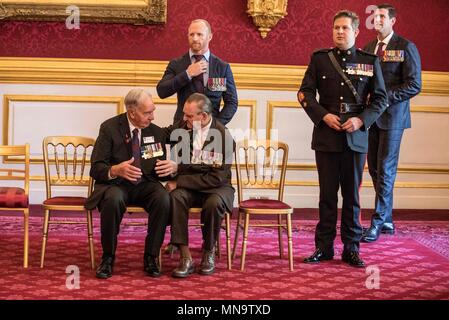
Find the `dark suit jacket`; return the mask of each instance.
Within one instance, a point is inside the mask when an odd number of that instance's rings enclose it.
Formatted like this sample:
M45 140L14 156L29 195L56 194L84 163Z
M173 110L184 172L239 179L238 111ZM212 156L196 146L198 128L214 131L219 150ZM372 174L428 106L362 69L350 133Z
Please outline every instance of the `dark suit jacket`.
M226 127L213 117L210 129L202 150L210 151L221 154L223 160L220 165L198 164L194 164L190 163L192 152L192 134L189 135L189 141L181 140L177 135L170 141L170 135L174 130L179 128L188 130L185 122L181 121L172 126L166 128L167 141L171 142L173 145L177 143L178 152L186 151L189 152L188 158L188 163L182 163L178 164L178 174L176 177L177 187L198 191L204 193L219 195L223 200L228 211L232 212L235 190L231 183L231 168L235 147L235 143L230 133ZM183 155L179 153L178 155L181 159Z
M410 110L410 99L418 94L421 90L422 85L421 74L421 65L420 56L415 44L404 38L394 33L385 50L404 50L404 62L387 62L381 61L381 66L387 92L389 105L385 112L380 116L376 122L379 128L384 129L403 129L411 127ZM377 38L365 46L364 50L374 53L377 42Z
M315 124L312 139L312 149L325 152L343 152L347 146L355 152L368 153L368 129L386 108L387 104L387 98L383 79L378 57L362 50L353 47L349 50L343 51L337 49L324 49L314 52L302 82L299 92L303 97L301 104L307 114ZM364 103L370 95L370 102L360 114L344 114L339 116L342 123L350 117L356 116L362 119L364 125L353 133L339 132L329 127L322 119L326 114L331 113L339 115L339 106L340 102L351 103L358 103L348 86L332 64L328 54L332 50L341 66L345 70L351 65L360 65L371 68L372 75L347 75ZM319 103L316 97L317 91L319 95Z
M229 64L223 61L214 55L210 53L209 68L209 78L226 78L226 91L211 91L207 85L204 94L211 100L213 107L212 116L225 125L231 120L237 110L238 100L235 84L232 72ZM181 57L170 61L162 78L157 85L157 92L160 98L164 99L176 93L177 95L177 109L174 118L174 123L182 120L184 103L191 94L196 92L193 83L189 79L186 71L191 62L189 52ZM220 105L222 99L225 104L220 112Z
M128 160L132 157L132 138L126 113L124 113L104 121L100 128L99 134L92 152L90 175L95 181L95 185L94 190L91 196L87 201L85 207L88 209L94 209L102 199L105 192L111 185L118 185L130 182L125 179L118 177L109 181L108 174L111 166L115 165ZM155 182L159 180L154 170L156 159L165 159L165 137L162 129L154 124L150 124L149 126L141 130L141 145L143 145L144 137L154 137L154 142L162 144L164 155L161 157L146 159L141 158L141 167L143 175L142 178L148 181Z

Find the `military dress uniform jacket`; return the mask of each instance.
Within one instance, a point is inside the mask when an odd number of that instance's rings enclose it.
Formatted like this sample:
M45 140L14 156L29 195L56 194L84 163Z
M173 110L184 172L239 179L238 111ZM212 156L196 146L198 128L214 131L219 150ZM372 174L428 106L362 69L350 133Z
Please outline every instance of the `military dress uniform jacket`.
M421 74L421 65L420 56L415 44L404 38L394 33L386 48L384 49L386 53L380 61L382 71L387 91L389 106L376 122L379 128L386 130L391 129L405 129L411 127L410 103L410 99L417 95L421 90L422 85ZM374 52L377 44L377 38L365 46L364 50L370 52Z
M86 202L85 207L88 209L93 209L100 203L106 190L114 185L119 185L130 182L123 178L119 177L109 180L108 174L111 166L116 165L124 161L130 160L132 156L132 138L126 112L105 121L101 125L99 134L92 152L90 175L95 181L94 191ZM151 182L157 182L160 180L155 171L155 164L157 159L166 160L165 143L165 136L163 130L155 124L150 124L149 126L141 130L141 146L151 149L157 149L153 156L146 158L141 158L142 179Z
M238 102L237 93L232 71L229 64L223 61L211 53L209 60L209 80L204 93L212 102L212 116L225 125L231 120L237 110ZM186 71L191 62L188 51L185 55L169 62L169 63L162 78L157 85L157 94L163 99L177 93L177 109L174 118L174 124L182 120L184 103L191 94L196 92L193 82L189 79ZM218 81L224 80L226 83L225 87L216 85L214 79ZM220 104L223 99L224 105L220 112Z
M312 149L325 152L343 152L348 145L351 150L361 153L368 153L368 129L387 107L387 96L378 57L374 55L353 47L344 51L336 48L319 50L313 53L298 94L299 99L302 106L315 125L312 140ZM340 132L330 128L322 119L328 112L339 115L343 124L349 117L358 116L365 124L358 130L352 133ZM361 101L357 101L350 89L333 65L328 55L329 51L333 51L337 61L361 97ZM356 114L352 113L340 114L340 103L356 104L360 102L365 105L362 112ZM316 96L318 92L319 102Z
M203 159L198 161L198 157L194 162L194 157L192 148L193 142L192 131L188 129L185 122L181 121L165 129L167 140L172 144L177 143L178 155L182 158L182 152L187 150L190 154L188 157L188 163L179 163L176 179L177 184L177 188L183 188L209 194L216 194L220 196L224 202L228 212L232 212L235 190L231 183L231 168L235 147L235 143L228 129L220 122L213 118L208 135L202 149L204 153ZM170 135L176 129L184 129L189 131L189 141L180 141L179 137L175 134L172 140L170 141ZM219 143L214 143L215 139L221 139Z

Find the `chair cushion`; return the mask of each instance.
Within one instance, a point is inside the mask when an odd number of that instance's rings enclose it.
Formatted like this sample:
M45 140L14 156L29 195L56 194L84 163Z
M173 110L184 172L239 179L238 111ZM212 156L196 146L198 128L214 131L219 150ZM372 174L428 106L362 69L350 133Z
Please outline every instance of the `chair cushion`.
M43 204L46 205L59 205L78 206L84 206L86 199L85 197L78 197L64 196L61 196L57 197L53 197L44 201Z
M251 200L247 200L240 202L239 207L247 209L291 209L291 207L285 203L281 201L277 200L265 199L249 199Z
M0 207L9 208L27 208L28 206L28 198L25 194L25 190L21 188L11 187L0 187Z

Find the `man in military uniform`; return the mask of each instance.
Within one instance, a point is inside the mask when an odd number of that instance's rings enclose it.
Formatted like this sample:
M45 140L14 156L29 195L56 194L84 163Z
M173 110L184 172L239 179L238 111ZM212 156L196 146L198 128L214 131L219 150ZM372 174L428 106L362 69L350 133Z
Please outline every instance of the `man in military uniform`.
M319 214L319 222L316 228L315 239L316 251L303 261L307 263L317 263L323 260L332 260L334 255L333 243L336 236L338 190L340 186L343 200L342 211L341 236L344 247L341 260L355 267L364 267L364 263L359 254L359 245L362 235L362 228L359 221L360 208L359 193L368 147L368 129L387 107L387 96L380 66L377 56L355 48L355 40L358 34L359 18L355 13L345 10L337 12L333 20L333 40L336 48L319 50L313 54L298 94L298 100L314 124L312 147L315 151L320 187ZM317 91L319 95L319 103L316 98Z

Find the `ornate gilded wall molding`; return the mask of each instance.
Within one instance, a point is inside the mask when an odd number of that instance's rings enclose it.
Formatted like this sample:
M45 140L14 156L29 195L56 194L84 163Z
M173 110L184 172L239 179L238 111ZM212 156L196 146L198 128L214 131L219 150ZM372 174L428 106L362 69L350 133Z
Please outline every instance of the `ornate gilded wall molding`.
M90 59L44 58L0 57L0 83L28 83L95 85L130 86L155 86L161 78L167 65L168 61L130 60ZM232 63L231 65L238 89L297 91L306 70L306 66L255 64ZM449 72L422 71L423 84L422 95L449 96Z
M165 23L167 15L167 0L131 0L127 1L111 0L99 0L94 2L85 0L79 1L56 0L40 1L0 0L0 19L28 21L65 21L69 15L66 11L67 6L76 5L80 11L80 22L87 22L116 23L141 24L146 24Z
M279 21L281 19L287 15L287 4L288 0L248 0L247 5L247 12L252 18L255 25L257 26L262 38L266 38L267 35L271 30Z

